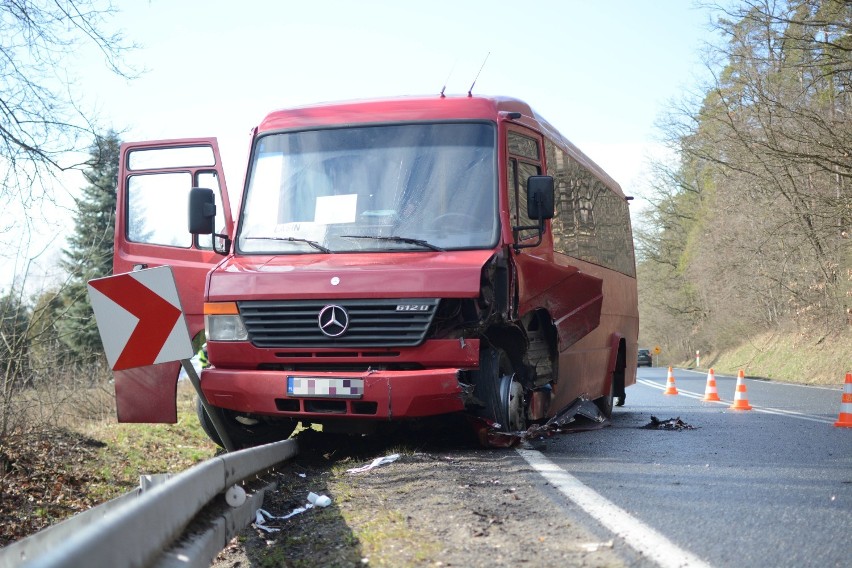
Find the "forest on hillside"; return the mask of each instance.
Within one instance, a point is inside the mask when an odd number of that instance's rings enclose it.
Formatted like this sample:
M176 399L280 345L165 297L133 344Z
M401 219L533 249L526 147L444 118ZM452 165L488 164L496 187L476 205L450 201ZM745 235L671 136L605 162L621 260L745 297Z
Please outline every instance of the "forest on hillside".
M852 75L852 3L840 0L745 0L732 9L721 10L714 24L720 41L708 49L706 62L712 78L693 99L673 105L661 121L661 131L675 161L653 163L651 204L635 230L640 298L640 343L661 345L674 361L689 359L698 349L719 353L768 330L833 337L847 343L852 332Z

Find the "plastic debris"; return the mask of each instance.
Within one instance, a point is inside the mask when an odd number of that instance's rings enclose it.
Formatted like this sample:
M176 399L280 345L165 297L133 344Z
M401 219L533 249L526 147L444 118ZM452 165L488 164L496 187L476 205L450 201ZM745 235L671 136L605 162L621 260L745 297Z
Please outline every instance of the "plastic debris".
M319 495L312 492L309 492L307 499L310 504L320 507L326 507L330 505L332 501L328 496L324 495Z
M353 474L362 473L368 471L377 467L391 463L399 459L400 455L398 454L394 454L383 457L374 459L370 464L356 468L348 469L346 473Z
M285 520L305 512L313 507L313 505L309 503L304 506L293 509L289 514L282 516L276 516L263 509L258 509L256 512L256 518L253 524L256 528L263 530L269 533L273 532L277 532L281 530L280 526L269 525L267 521Z
M273 532L277 532L281 530L281 526L270 525L268 521L281 521L289 519L306 511L315 507L328 507L332 502L328 496L309 492L307 498L308 502L304 506L295 508L288 514L281 516L276 516L263 509L256 510L256 518L253 524L254 527L265 531L269 533Z
M594 402L584 395L576 399L543 424L533 424L526 431L512 432L502 432L500 424L488 421L482 418L477 418L474 427L477 431L481 445L489 447L512 447L538 439L545 438L561 432L576 432L597 429L607 425L608 421Z
M651 416L650 422L641 428L648 429L679 430L690 430L697 428L684 422L679 417L666 420L661 420L654 416Z

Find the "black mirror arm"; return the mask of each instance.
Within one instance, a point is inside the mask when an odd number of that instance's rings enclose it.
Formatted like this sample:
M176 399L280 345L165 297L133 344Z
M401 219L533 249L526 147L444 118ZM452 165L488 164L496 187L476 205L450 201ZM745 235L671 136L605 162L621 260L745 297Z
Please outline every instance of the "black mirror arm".
M232 244L231 239L227 235L214 233L212 236L213 251L218 254L223 256L227 256L230 252ZM218 239L222 239L223 246L221 250L217 247Z
M538 217L539 224L535 226L513 226L512 229L516 234L523 230L536 230L538 234L537 239L534 243L520 244L522 243L514 243L513 248L517 251L523 248L531 248L539 246L542 243L544 231L545 232L544 218L540 216Z

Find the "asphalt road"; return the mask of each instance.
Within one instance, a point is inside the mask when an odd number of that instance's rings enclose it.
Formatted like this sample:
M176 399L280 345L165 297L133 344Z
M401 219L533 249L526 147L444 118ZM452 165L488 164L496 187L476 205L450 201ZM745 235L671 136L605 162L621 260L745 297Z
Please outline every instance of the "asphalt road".
M674 376L679 395L664 395L666 368L641 368L637 385L627 389L627 405L616 409L611 428L552 437L535 451L518 452L527 459L557 466L552 482L554 499L561 499L604 538L614 536L618 547L628 552L628 564L782 567L819 566L852 566L852 428L834 427L840 408L842 390L746 379L747 397L754 410L730 410L737 378L715 375L721 403L702 402L707 374L675 369ZM653 415L662 420L678 417L696 429L679 431L644 429ZM574 501L564 499L575 488Z

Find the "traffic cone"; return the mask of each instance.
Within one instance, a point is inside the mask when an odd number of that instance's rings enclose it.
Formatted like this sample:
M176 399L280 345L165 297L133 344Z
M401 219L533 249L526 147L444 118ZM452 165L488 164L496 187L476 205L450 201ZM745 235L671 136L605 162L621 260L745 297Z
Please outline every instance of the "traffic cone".
M841 408L838 419L833 425L837 427L852 427L852 373L846 373L844 388L841 403Z
M667 387L663 394L668 395L677 395L678 393L674 381L673 370L671 366L669 366L668 369L667 383Z
M746 386L744 380L744 374L743 370L739 370L737 379L735 396L733 404L728 408L738 410L751 410L752 408L748 401L746 392L747 392Z
M703 401L720 401L720 398L718 394L716 382L713 368L710 368L708 372L704 396Z

